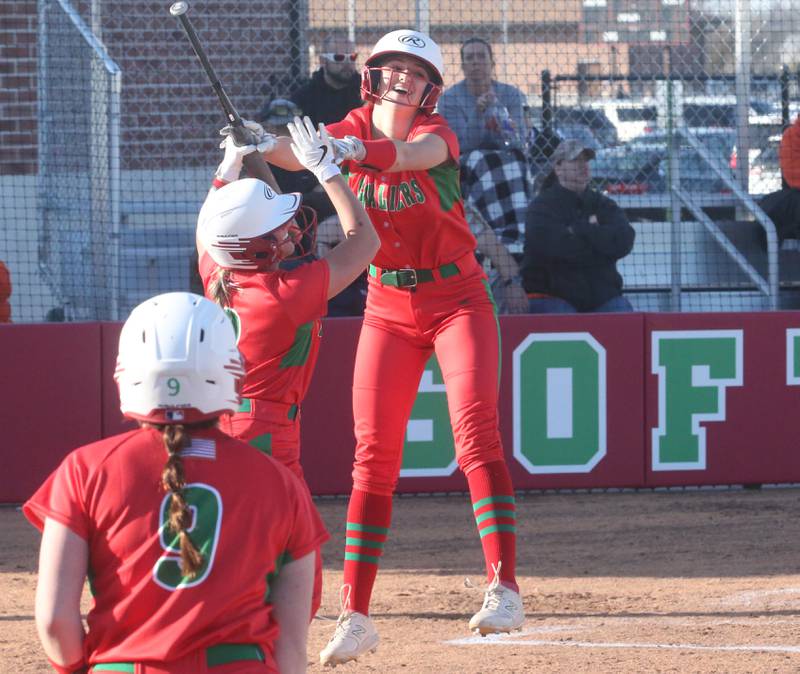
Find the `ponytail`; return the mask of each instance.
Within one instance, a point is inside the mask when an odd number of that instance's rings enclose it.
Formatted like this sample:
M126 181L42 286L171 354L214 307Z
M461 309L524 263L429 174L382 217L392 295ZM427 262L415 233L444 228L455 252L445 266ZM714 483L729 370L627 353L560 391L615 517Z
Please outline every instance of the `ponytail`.
M223 308L230 306L230 300L233 287L230 281L230 271L218 266L209 285L209 292L211 299Z
M183 424L170 425L163 425L162 432L163 441L168 454L168 458L162 473L162 483L165 489L171 493L171 499L169 509L169 526L173 531L178 533L180 541L181 571L184 577L194 578L199 570L203 563L203 556L192 540L188 532L192 522L192 513L185 499L185 477L181 451L189 444L190 439Z

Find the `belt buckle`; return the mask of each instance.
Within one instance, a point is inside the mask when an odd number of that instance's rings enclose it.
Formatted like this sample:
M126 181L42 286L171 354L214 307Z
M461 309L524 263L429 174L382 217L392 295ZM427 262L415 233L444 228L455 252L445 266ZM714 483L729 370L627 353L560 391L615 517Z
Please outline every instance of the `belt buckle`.
M416 287L418 282L416 269L410 268L401 268L396 271L398 283L398 287L408 288L412 288ZM404 280L408 277L408 281Z

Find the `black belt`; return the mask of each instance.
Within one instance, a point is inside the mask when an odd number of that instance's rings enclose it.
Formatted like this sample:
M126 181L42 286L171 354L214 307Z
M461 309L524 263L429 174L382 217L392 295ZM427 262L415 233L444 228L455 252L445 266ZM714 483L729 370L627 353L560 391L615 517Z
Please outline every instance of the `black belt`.
M456 263L448 263L436 269L415 269L411 268L389 269L382 269L370 264L368 272L370 276L379 279L381 284L402 288L412 288L421 283L430 282L438 279L445 279L459 274L460 270Z

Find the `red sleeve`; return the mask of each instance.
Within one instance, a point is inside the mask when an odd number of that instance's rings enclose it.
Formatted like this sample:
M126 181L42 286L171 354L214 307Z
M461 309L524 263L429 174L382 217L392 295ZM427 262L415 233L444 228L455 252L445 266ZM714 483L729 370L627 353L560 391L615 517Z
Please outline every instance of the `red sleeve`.
M352 135L364 140L370 139L370 122L371 106L363 106L350 111L343 120L325 126L331 136L340 139L347 135Z
M779 148L779 162L783 177L791 188L800 188L800 116L798 116L793 125L787 128L782 137Z
M82 460L80 450L76 450L67 456L61 464L46 480L28 501L23 506L23 513L30 522L41 531L44 526L44 519L50 518L66 526L82 538L89 540L89 517L85 507L85 498L88 469Z
M327 260L321 259L300 266L290 271L283 271L277 275L277 283L275 291L280 301L281 306L295 325L299 326L321 317L327 313L327 297L329 286L329 266Z
M9 272L5 264L0 260L0 300L6 300L10 297L12 286Z
M427 117L423 117L422 121L418 121L409 134L408 141L414 140L412 139L423 134L432 133L438 135L444 139L447 144L450 155L452 160L457 162L459 157L460 151L457 137L455 133L449 126L446 120L440 114L434 114Z
M207 252L204 251L200 257L198 263L198 270L203 284L204 290L207 294L209 284L212 276L216 268L216 264Z

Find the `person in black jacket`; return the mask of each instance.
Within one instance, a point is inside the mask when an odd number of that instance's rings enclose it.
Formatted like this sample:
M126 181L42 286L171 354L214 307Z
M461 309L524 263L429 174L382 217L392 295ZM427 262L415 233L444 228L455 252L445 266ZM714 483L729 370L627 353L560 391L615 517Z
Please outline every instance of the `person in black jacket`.
M540 192L530 204L526 216L524 254L522 266L523 285L529 297L529 312L535 313L618 312L634 310L622 293L623 281L616 268L616 261L629 253L633 246L635 233L621 208L611 200L588 186L590 178L589 162L596 154L576 140L563 140L552 154L552 169L544 181Z
M320 68L313 73L311 77L291 93L289 97L312 121L315 127L321 122L325 124L341 121L349 111L363 105L360 92L361 76L356 66L357 54L353 41L332 34L323 41L319 58Z

